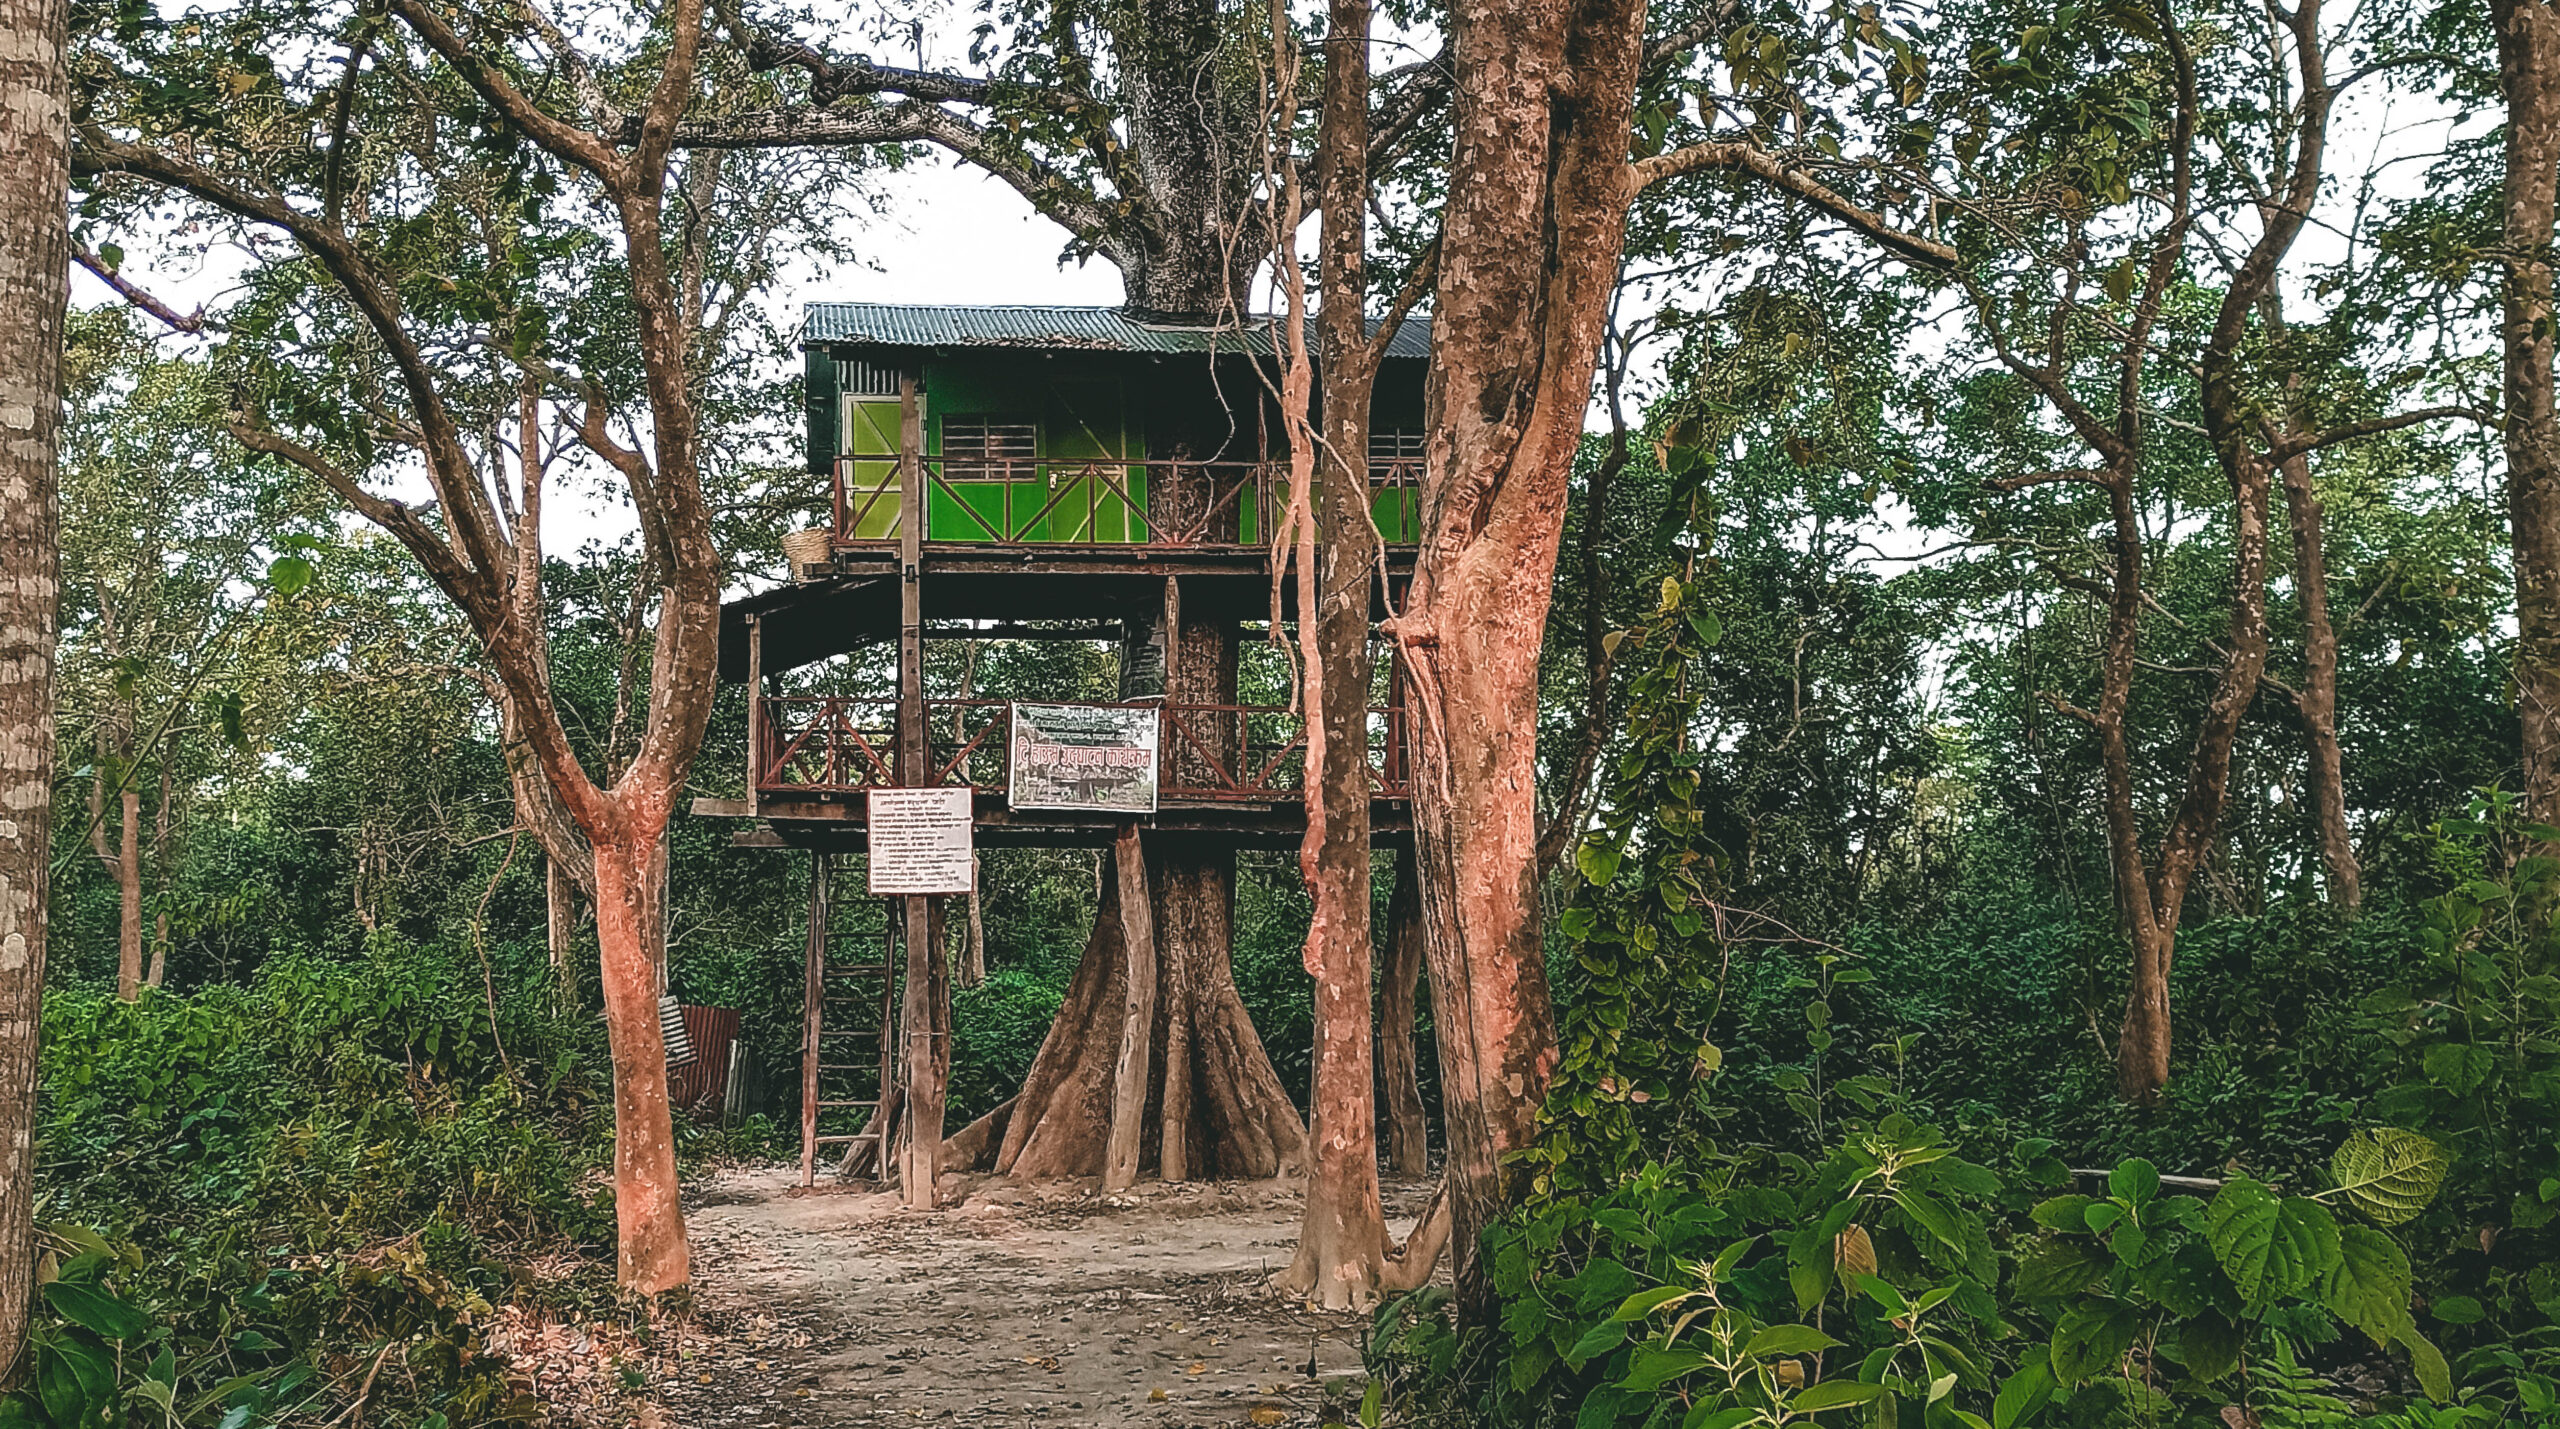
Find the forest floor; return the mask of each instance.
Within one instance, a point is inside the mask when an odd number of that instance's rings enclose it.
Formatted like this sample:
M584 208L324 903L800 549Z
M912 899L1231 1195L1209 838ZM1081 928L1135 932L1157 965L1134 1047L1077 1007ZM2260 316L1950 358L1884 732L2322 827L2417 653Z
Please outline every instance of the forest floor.
M1153 1184L1105 1197L1091 1181L1026 1185L975 1177L945 1177L945 1210L921 1214L861 1184L798 1189L796 1167L749 1167L718 1172L687 1196L702 1335L676 1371L652 1386L667 1429L818 1429L822 1426L929 1423L1142 1426L1314 1425L1328 1393L1357 1406L1361 1317L1314 1313L1270 1291L1267 1281L1289 1261L1303 1208L1295 1182ZM1389 1229L1401 1238L1429 1197L1429 1182L1388 1182Z

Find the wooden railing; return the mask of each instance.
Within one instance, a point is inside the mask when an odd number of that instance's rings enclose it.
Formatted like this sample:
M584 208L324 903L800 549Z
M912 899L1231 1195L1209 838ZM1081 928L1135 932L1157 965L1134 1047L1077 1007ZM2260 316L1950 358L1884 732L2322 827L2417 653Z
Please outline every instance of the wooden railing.
M918 458L928 541L1002 545L1264 546L1288 504L1287 464L1049 457L1036 459L956 462L940 458ZM901 484L906 465L895 455L840 456L833 467L833 537L840 547L891 546L899 542L906 503ZM1414 545L1420 531L1420 463L1405 460L1373 464L1369 473L1372 515L1390 546ZM1157 495L1177 487L1186 488L1185 507L1204 496L1199 510L1177 515Z
M1231 704L1152 704L1161 712L1158 801L1170 803L1287 802L1303 797L1304 718L1285 707ZM842 696L767 696L756 700L761 766L754 771L757 789L768 795L849 793L896 785L897 708L894 698ZM982 699L928 699L929 785L964 785L1000 792L1009 787L1009 701ZM1370 710L1368 755L1373 797L1407 798L1409 783L1403 708L1387 705Z

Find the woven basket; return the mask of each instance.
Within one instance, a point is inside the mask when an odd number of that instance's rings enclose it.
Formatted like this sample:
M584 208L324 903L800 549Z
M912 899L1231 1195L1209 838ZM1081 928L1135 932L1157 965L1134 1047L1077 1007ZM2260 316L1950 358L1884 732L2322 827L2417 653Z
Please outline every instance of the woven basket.
M826 574L830 566L831 533L823 528L811 528L786 533L780 541L791 579L802 581L817 579Z

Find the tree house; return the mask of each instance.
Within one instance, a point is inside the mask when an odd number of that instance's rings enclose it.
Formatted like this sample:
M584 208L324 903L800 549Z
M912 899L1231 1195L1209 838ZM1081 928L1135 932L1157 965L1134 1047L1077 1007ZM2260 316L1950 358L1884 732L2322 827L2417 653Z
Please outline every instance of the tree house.
M941 1153L950 1020L937 898L899 897L852 954L839 923L857 901L829 887L836 856L865 849L867 794L882 787L967 786L977 844L1118 847L1125 904L1133 849L1141 849L1154 938L1210 940L1223 966L1237 847L1294 845L1303 832L1301 719L1284 705L1239 702L1236 657L1241 628L1295 608L1287 582L1276 597L1269 541L1289 493L1270 326L1168 327L1137 322L1118 309L814 304L804 322L808 471L827 482L828 524L794 542L790 582L723 607L720 675L751 691L746 799L697 801L697 812L753 819L737 843L808 851L812 864L802 1088L804 1185L838 1146L844 1168L898 1166L911 1204L930 1204ZM928 641L1108 640L1118 645L1119 700L1089 708L1151 711L1158 747L1152 812L1014 807L1012 701L928 695L924 673ZM1409 577L1419 526L1425 326L1411 322L1390 344L1373 396L1369 507L1387 546L1382 598ZM1392 697L1370 719L1373 825L1382 841L1407 837L1405 725ZM790 693L792 671L894 641L896 689L867 695Z

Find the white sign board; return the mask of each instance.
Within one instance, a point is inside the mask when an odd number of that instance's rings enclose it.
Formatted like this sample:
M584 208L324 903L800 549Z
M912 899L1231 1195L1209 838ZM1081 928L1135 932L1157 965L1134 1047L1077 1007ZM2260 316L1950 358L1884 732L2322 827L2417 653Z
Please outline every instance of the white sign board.
M1092 705L1017 705L1012 706L1009 799L1015 808L1146 814L1156 812L1160 713L1156 708Z
M868 793L868 891L874 895L964 894L973 892L973 790L967 787L875 788Z

